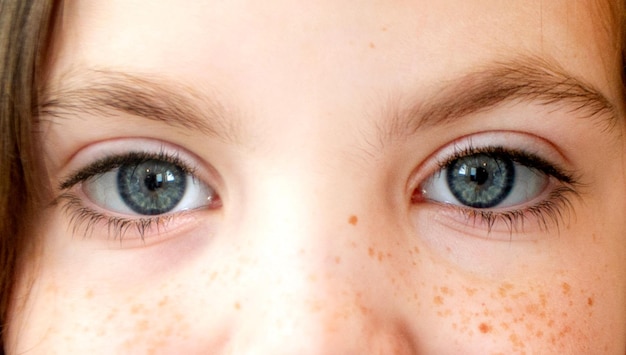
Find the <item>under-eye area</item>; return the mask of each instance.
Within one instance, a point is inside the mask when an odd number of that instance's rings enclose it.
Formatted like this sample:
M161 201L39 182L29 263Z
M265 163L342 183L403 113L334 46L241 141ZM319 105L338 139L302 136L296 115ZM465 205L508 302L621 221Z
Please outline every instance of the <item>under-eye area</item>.
M479 229L488 233L504 231L508 238L511 233L531 231L538 229L544 232L563 223L572 210L572 198L578 196L580 185L578 176L534 152L527 151L516 146L510 148L500 144L483 143L479 145L469 140L464 143L455 143L451 151L445 153L438 160L435 171L426 177L413 191L411 200L414 205L433 204L454 223L450 225L460 224L464 230Z
M155 233L160 233L174 226L177 219L182 220L184 215L199 210L209 210L221 208L221 199L214 189L194 175L194 170L175 153L164 152L130 151L115 154L101 158L74 172L61 182L60 187L61 193L57 199L62 204L69 218L72 231L87 236L93 234L94 230L101 230L102 224L106 225L109 238L120 239L130 233L136 234L143 239Z

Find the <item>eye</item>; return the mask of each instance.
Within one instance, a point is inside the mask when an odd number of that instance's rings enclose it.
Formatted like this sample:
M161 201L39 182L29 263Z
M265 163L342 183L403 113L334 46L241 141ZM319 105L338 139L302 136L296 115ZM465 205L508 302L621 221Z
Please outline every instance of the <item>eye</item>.
M422 199L467 207L474 209L486 209L507 208L527 204L540 196L548 188L551 176L567 179L554 168L539 158L520 152L507 151L503 148L489 148L485 151L459 153L446 162L441 169L431 176L422 184L417 192Z
M167 157L153 158L132 155L127 157L125 162L110 171L96 175L84 181L82 187L85 194L93 203L104 209L125 214L135 214L147 216L159 215L174 212L212 206L218 202L218 197L214 190L197 179L177 162L169 162Z

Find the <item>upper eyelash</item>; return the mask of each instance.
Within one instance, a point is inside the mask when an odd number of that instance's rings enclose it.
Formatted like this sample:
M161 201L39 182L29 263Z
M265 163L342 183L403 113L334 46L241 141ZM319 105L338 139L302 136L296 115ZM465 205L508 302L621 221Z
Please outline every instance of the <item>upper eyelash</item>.
M579 179L574 173L557 166L534 154L522 150L506 148L502 146L493 146L475 147L471 145L463 149L455 149L454 153L445 159L438 162L440 169L447 169L454 161L471 155L482 154L492 157L506 157L517 163L521 164L531 169L537 170L562 182L569 185L576 185Z
M149 160L160 160L180 167L186 175L194 175L195 169L191 168L179 157L177 153L170 153L162 151L158 153L139 151L134 152L129 152L122 154L109 156L99 159L83 168L71 174L59 184L59 190L66 190L81 182L93 177L113 170L127 164L135 164Z

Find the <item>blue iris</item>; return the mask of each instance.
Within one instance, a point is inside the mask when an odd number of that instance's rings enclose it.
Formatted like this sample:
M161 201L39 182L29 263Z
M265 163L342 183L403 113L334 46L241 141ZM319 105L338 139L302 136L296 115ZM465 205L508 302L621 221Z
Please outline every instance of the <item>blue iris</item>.
M481 153L470 155L456 159L447 168L447 173L446 177L449 188L452 193L458 201L467 206L475 208L491 208L496 206L500 203L508 196L512 189L515 177L515 167L513 161L505 157L489 155Z
M187 179L186 175L182 168L174 164L159 160L154 159L135 164L129 164L121 166L118 171L117 178L117 185L120 196L127 206L135 212L144 215L157 215L169 212L177 206L185 194Z

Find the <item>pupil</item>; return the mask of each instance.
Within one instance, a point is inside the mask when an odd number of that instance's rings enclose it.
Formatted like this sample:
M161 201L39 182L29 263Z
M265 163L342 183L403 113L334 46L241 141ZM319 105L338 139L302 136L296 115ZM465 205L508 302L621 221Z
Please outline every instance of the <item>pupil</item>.
M144 183L147 189L151 191L155 191L163 185L163 181L162 176L163 175L159 174L150 173L149 170L146 172L146 176L144 180Z
M478 167L476 168L471 168L470 174L470 178L472 182L476 182L478 185L482 185L488 180L489 176L489 174L487 170L483 167Z

